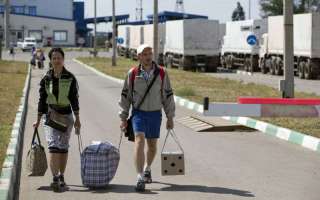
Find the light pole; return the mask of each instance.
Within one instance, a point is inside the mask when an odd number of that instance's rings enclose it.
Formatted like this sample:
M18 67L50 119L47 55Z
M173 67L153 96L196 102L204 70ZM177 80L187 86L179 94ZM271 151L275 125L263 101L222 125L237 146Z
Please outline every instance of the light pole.
M284 5L283 10L284 8L284 79L285 77L283 88L284 86L283 97L286 98L294 98L294 68L293 70L294 64L294 48L293 27L293 0L283 0Z
M5 46L7 48L11 47L10 46L10 32L9 27L10 29L9 25L10 19L9 21L10 15L10 0L5 0L4 18L4 30L5 28L4 32Z
M249 0L249 14L248 12L249 15L249 19L251 19L251 0Z
M154 61L158 63L158 39L159 41L158 36L158 0L154 0L154 14L153 18L154 34L154 39L153 43L154 51Z
M113 28L112 41L113 41L112 44L113 49L112 62L112 66L116 66L116 51L117 47L116 34L117 34L116 27L117 29L116 25L115 8L115 0L112 0L112 13L113 17L112 15Z
M93 44L94 48L94 52L93 53L95 58L97 55L97 0L94 0L94 46Z

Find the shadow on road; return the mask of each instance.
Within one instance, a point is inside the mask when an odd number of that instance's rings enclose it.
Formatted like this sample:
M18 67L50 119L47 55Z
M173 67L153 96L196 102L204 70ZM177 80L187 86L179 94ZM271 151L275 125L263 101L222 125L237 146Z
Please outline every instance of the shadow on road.
M171 191L176 192L174 191L187 192L192 192L209 193L224 194L228 194L240 196L245 197L256 197L249 191L247 191L232 189L220 187L211 187L199 185L182 185L174 184L159 182L153 182L156 183L166 185L169 187L164 187L158 190L161 191Z
M64 191L71 192L82 192L101 193L138 193L135 191L135 187L132 185L111 184L110 184L108 187L104 188L96 188L90 189L84 186L80 185L68 185L67 189ZM47 186L42 186L38 188L38 190L47 191L53 191L51 187ZM159 194L156 192L154 192L150 190L147 189L143 192L141 193L146 194Z
M161 182L153 182L155 183L164 185L168 186L160 189L155 189L149 190L147 189L141 193L146 194L159 194L155 191L184 192L192 192L207 193L224 194L228 194L237 196L248 197L255 197L250 191L246 191L227 188L219 187L213 187L198 185L183 185L173 184ZM103 193L137 193L133 185L112 184L105 188L93 189L89 189L83 186L79 185L68 185L68 186L65 191L60 191L63 192L80 192ZM52 191L51 187L47 186L43 186L39 188L38 189L38 190L47 191Z

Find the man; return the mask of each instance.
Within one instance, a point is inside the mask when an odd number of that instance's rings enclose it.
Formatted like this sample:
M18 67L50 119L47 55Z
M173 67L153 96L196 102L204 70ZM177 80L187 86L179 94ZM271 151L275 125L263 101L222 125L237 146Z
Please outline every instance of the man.
M167 118L166 129L173 129L174 125L173 119L175 115L175 106L173 94L168 74L164 68L160 67L152 60L153 56L152 48L148 45L145 44L140 46L137 50L138 59L140 63L139 66L133 68L129 71L124 84L119 104L120 106L120 110L119 114L121 119L121 129L125 129L127 126L127 119L129 116L129 111L132 103L132 123L135 136L135 145L134 158L137 175L137 180L136 191L144 191L145 187L145 183L152 183L151 170L151 165L155 157L157 149L157 141L160 136L160 129L162 118L162 109L163 107ZM148 87L154 80L154 82L144 100L142 101ZM146 157L144 151L145 139L147 143L147 150Z

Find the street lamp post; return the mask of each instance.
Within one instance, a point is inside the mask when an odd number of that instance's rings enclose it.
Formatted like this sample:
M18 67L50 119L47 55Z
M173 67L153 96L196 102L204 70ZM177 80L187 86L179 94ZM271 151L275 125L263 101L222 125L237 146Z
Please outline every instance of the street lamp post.
M248 12L249 15L249 19L251 19L251 0L249 0L249 7L248 5L249 9L249 14Z
M112 15L113 28L112 41L113 41L112 44L113 49L112 62L112 66L116 66L116 53L117 45L116 36L117 32L116 29L117 29L116 25L115 8L115 0L112 0L112 13L113 17Z
M94 50L93 54L95 58L97 55L97 0L94 0Z
M9 27L10 29L9 25L10 11L10 0L5 0L4 17L4 30L5 28L4 32L5 46L7 48L11 47L10 46L10 32Z
M153 43L154 49L154 61L157 62L158 62L158 43L159 45L158 40L159 40L158 37L158 0L154 0L154 14L153 18L154 34L154 39Z

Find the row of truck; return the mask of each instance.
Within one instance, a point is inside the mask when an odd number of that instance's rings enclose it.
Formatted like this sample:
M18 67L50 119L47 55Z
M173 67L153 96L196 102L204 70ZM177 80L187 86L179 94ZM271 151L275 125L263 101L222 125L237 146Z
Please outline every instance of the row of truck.
M173 67L185 70L189 70L207 72L216 72L217 68L221 66L228 69L240 69L253 72L269 73L273 75L282 75L284 70L283 60L284 28L283 16L272 16L265 19L260 19L228 22L225 24L220 24L218 20L200 19L190 19L171 21L159 24L159 58L158 62L168 67ZM294 72L302 79L317 79L320 75L320 13L308 13L302 14L294 15ZM145 25L124 25L118 26L118 38L123 38L123 42L118 45L118 55L125 56L137 60L136 50L139 45L145 43L153 45L153 24L147 24ZM253 36L257 39L254 44L248 44L248 36Z

